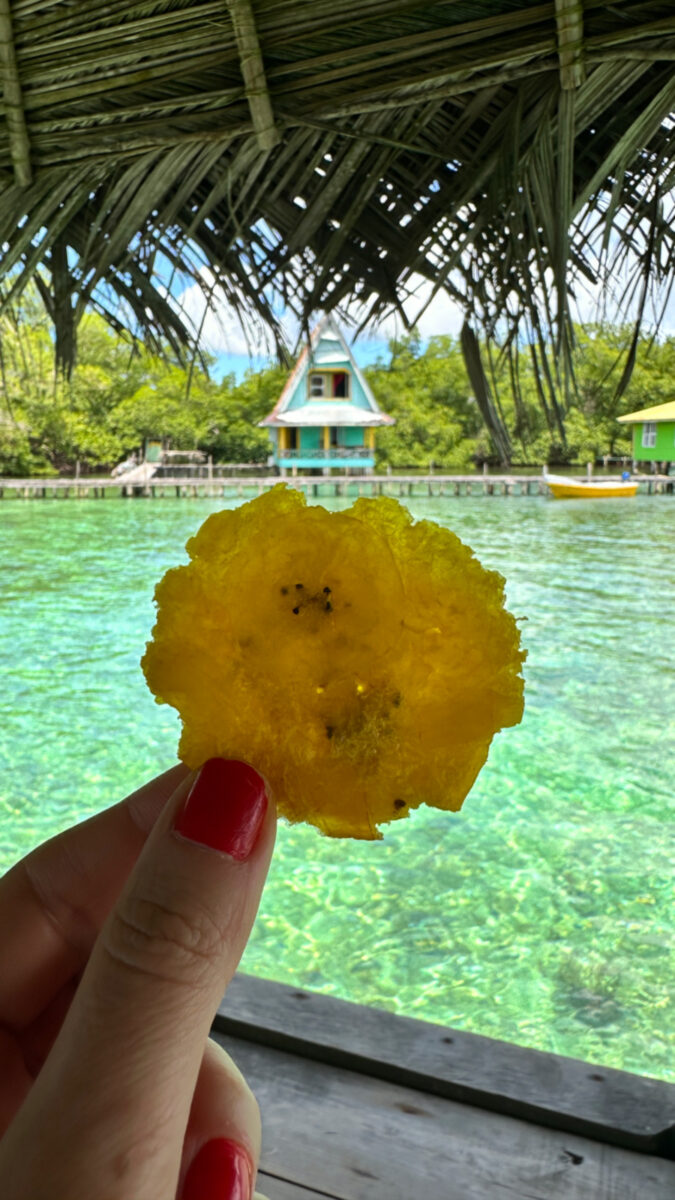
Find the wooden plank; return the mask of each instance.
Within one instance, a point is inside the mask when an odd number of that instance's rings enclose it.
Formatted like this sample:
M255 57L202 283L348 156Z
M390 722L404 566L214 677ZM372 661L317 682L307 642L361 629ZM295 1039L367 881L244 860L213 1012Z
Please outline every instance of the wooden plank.
M218 1012L214 1029L283 1049L312 1060L336 1065L441 1096L646 1153L675 1158L675 1085L412 1019L240 974L235 977Z
M271 1178L342 1200L415 1200L428 1197L440 1200L664 1200L675 1193L675 1164L448 1100L323 1063L312 1062L280 1050L217 1034L216 1039L231 1055L250 1082L260 1104L263 1123L263 1149L261 1159L269 1200L282 1200L282 1190L275 1194Z
M290 1182L268 1174L263 1171L259 1171L256 1186L256 1196L264 1194L265 1200L328 1200L340 1200L340 1197L334 1197L326 1191L320 1192L307 1188L300 1184Z

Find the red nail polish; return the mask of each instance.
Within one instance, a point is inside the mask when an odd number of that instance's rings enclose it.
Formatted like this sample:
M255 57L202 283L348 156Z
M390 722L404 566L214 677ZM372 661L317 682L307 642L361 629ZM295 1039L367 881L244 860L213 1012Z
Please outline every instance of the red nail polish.
M251 1200L253 1188L253 1169L249 1156L242 1146L228 1139L218 1138L206 1142L200 1149L188 1170L183 1187L182 1200Z
M245 861L252 852L262 825L267 805L264 781L252 767L239 761L215 758L208 761L202 766L188 796L186 803L175 824L175 831L187 839L226 853L240 861Z

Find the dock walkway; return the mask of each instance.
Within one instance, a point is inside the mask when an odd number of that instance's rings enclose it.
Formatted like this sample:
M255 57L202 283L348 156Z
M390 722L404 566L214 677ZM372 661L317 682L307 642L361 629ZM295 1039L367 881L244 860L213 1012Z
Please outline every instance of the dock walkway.
M261 494L282 481L305 492L309 497L390 495L399 498L442 496L515 496L548 495L548 488L542 474L532 475L383 475L366 474L358 476L286 476L284 480L277 476L151 476L143 480L120 477L41 478L23 479L0 478L0 499L103 499L110 496L158 498L249 498ZM675 478L658 475L634 475L641 492L673 494Z
M230 1052L254 1088L262 1111L263 1145L258 1187L270 1200L667 1200L675 1195L675 1085L528 1049L367 1008L241 974L233 980L215 1021L211 1035Z

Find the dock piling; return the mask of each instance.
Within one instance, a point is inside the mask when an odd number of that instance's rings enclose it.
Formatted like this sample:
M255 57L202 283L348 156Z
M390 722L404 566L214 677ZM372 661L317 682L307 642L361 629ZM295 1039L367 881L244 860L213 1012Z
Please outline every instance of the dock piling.
M125 498L236 498L241 500L263 494L281 481L277 476L214 476L161 477L136 483L119 478L70 478L0 479L0 499L103 499L110 495ZM336 497L389 495L401 498L459 496L548 496L546 479L540 475L492 476L483 475L408 475L324 477L295 475L290 484L315 500L331 494ZM664 476L637 476L641 492L650 495L673 495L675 479Z

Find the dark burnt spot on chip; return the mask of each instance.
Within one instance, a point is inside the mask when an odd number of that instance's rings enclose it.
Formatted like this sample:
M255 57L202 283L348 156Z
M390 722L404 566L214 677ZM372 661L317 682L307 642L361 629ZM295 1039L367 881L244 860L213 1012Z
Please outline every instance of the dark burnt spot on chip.
M395 810L400 810L406 807L406 802L400 798L396 798L393 805Z

